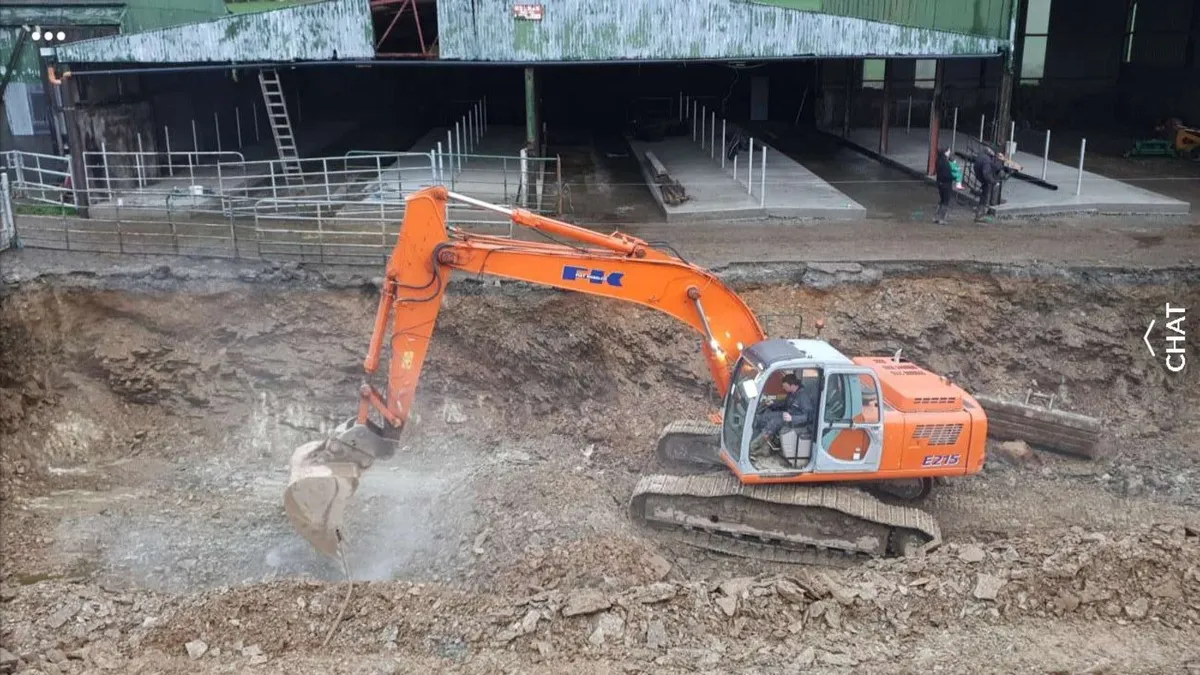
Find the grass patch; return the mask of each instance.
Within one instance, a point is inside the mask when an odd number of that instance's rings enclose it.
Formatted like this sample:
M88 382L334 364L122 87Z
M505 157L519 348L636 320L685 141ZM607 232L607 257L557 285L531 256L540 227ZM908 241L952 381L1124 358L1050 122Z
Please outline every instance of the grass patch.
M78 214L76 207L65 205L39 204L19 204L14 204L14 212L19 215L44 216L74 216Z
M303 4L314 1L315 0L243 0L233 2L227 1L226 6L232 13L239 14L265 11Z

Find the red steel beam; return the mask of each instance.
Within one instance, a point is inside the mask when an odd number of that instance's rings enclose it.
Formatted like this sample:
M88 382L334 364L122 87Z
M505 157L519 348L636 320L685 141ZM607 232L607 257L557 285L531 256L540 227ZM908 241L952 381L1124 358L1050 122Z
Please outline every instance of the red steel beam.
M410 54L380 54L378 51L406 11L411 8L414 22L416 26L421 52L412 56L430 56L430 50L425 44L416 0L372 0L372 10L393 5L399 5L395 15L376 45L377 56L406 56Z

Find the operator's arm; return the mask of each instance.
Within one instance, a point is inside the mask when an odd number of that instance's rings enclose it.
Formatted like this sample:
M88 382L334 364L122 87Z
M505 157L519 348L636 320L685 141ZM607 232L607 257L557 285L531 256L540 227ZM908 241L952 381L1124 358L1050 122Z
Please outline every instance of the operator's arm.
M802 390L787 404L787 413L790 417L789 422L795 426L799 426L808 424L812 416L812 408L808 398Z

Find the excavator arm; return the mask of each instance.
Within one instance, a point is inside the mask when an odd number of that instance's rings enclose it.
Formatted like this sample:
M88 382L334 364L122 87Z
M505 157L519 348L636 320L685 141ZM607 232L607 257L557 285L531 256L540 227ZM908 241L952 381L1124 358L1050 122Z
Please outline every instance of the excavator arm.
M292 457L292 477L285 495L285 508L293 525L322 553L332 556L337 551L343 510L360 477L376 459L392 456L394 440L407 422L450 274L455 271L490 275L630 302L666 313L693 328L702 338L701 348L718 391L725 392L729 386L732 369L743 349L765 338L763 330L750 308L711 272L650 246L647 242L621 234L606 235L519 209L509 209L452 193L437 185L409 196L402 227L386 271L366 360L357 418L340 426L333 437L301 446ZM512 238L468 234L447 227L446 214L450 199L510 215L513 223L576 243L523 242ZM369 380L380 370L385 339L389 342L387 389L381 392ZM383 421L372 422L372 411Z

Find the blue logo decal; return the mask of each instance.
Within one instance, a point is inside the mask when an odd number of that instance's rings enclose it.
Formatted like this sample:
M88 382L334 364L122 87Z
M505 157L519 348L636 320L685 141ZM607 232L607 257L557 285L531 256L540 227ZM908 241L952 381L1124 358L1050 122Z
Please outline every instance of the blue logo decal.
M594 284L607 284L611 286L622 287L621 281L624 275L623 272L606 272L600 269L589 269L567 265L563 267L562 278L567 281L586 280Z

